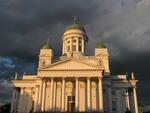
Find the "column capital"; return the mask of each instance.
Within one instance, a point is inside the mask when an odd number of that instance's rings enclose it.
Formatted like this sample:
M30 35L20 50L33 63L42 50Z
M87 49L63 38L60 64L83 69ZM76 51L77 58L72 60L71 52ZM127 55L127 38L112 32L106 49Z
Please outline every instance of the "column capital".
M36 83L35 88L39 87L39 84L37 84Z
M80 77L75 77L75 80L78 80L79 78Z
M67 77L62 77L62 80L65 80L66 78Z
M129 94L130 93L133 92L133 88L135 87L131 87L129 88L128 89Z
M42 81L45 82L47 81L47 78L42 78Z
M91 79L91 77L86 77L87 79Z
M102 79L104 77L100 76L99 75L98 79Z
M50 80L54 80L54 77L51 77Z

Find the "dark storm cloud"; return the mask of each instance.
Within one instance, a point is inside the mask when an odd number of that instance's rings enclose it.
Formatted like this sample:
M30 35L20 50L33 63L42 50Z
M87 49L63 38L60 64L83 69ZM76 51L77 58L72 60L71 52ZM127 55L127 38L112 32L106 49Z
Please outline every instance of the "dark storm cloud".
M150 77L148 76L150 64L149 57L150 59L150 11L150 0L62 0L22 0L1 0L0 3L0 69L0 76L1 78L9 81L14 73L19 70L20 76L24 71L34 73L37 62L39 50L46 39L50 38L50 42L54 51L55 56L59 56L61 53L61 36L66 26L72 23L72 17L76 15L79 19L79 23L84 25L88 34L89 38L87 49L87 54L93 54L96 43L101 37L109 49L110 53L110 61L112 73L129 73L133 71L137 73L137 77L139 80L139 92L144 90L141 88L149 89L149 83ZM141 99L142 97L142 102L148 103L144 97L145 93L140 94ZM150 92L146 93L149 94Z
M66 24L71 23L72 17L75 15L82 18L79 19L85 23L91 19L98 14L97 10L98 8L98 4L95 0L95 2L86 2L85 0L76 2L77 1L69 1L71 0L62 1L42 0L32 0L34 1L24 0L20 1L20 0L8 0L4 1L1 1L0 14L1 15L0 22L1 26L0 27L2 41L1 39L1 49L2 53L11 55L17 55L20 57L32 56L36 54L39 49L42 43L48 38L50 38L52 42L58 43L58 42L54 40L61 39L61 34L63 31ZM32 52L30 48L34 48L32 50ZM56 47L54 46L54 48L58 48Z

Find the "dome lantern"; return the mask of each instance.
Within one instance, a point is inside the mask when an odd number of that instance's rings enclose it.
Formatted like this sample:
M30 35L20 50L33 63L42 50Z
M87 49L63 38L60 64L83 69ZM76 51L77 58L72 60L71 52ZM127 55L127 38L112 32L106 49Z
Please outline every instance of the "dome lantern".
M88 41L88 37L84 28L81 24L78 23L77 18L78 17L74 16L72 24L67 27L66 28L64 34L63 32L62 40L63 42L62 55L66 55L70 57L71 56L79 56L84 55L85 51L86 44Z

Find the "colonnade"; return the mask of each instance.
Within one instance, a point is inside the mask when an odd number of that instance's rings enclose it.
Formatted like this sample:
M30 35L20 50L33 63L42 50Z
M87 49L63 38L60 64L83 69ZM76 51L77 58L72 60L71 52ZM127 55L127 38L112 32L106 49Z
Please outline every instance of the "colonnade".
M35 92L36 90L35 99L34 112L37 111L45 111L45 103L46 93L45 95L46 91L46 81L47 83L48 79L43 79L39 86L37 86ZM56 103L54 99L55 99L54 96L56 96L56 92L54 91L56 87L54 89L54 78L50 78L50 101L49 110L51 111L55 111L55 108L53 107L53 103ZM62 83L61 88L61 111L64 112L65 110L65 105L66 92L65 94L66 90L66 78L62 78L61 83ZM92 110L91 101L92 103L91 98L91 80L90 78L86 78L87 80L87 93L86 91L87 95L87 107L86 111L90 111ZM99 100L97 100L99 104L98 103L99 107L99 111L103 111L103 101L102 84L102 78L98 78L98 90ZM75 78L75 111L79 111L79 78Z
M46 111L45 107L46 95L46 89L47 85L46 85L49 80L50 84L49 110L54 111L55 111L54 104L56 101L55 96L56 98L56 89L55 78L46 79L46 78L42 80L37 84L35 85L34 104L34 112L39 111ZM24 103L23 97L24 93L24 89L23 87L20 91L20 88L14 88L13 91L12 101L11 104L11 113L15 113L20 111ZM125 96L126 108L128 108L133 113L138 113L138 107L136 91L136 87L129 87L131 88L127 88L126 97ZM65 111L66 97L66 85L67 77L65 78L61 78L61 98L60 109L63 113ZM87 111L91 111L92 109L92 107L91 102L92 104L91 97L91 78L86 78L86 99L87 101L86 106L87 106L85 110ZM98 90L97 88L98 98L96 101L98 102L98 111L103 111L103 101L102 82L102 78L97 78L98 82L97 81ZM75 79L74 77L75 85L75 107L75 111L79 111L79 79L81 78L76 77ZM116 93L118 109L118 113L122 113L121 98L120 99L121 93L121 89L123 88L118 88ZM112 111L111 91L111 87L108 87L109 95L109 112L111 113ZM19 97L22 95L22 98ZM33 89L32 87L31 91Z
M139 113L138 110L137 96L136 93L136 87L129 87L131 88L127 88L127 90L124 95L121 95L124 96L125 100L125 110L128 110L132 112L130 113ZM120 98L121 94L120 96L121 92L120 89L117 89L117 102L118 108L117 106L118 112L118 113L122 113L122 109L121 111L122 106L121 101L121 97Z

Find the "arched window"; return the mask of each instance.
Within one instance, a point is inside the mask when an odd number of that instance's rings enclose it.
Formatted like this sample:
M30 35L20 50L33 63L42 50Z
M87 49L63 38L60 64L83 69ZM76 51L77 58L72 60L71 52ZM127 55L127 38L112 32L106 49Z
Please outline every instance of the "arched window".
M79 51L82 51L82 40L83 39L79 38Z
M68 53L70 50L70 46L68 46L67 49Z
M77 40L73 39L73 43L76 43L76 41Z
M76 51L76 45L73 45L73 51Z
M82 51L82 47L83 46L79 45L79 51Z

